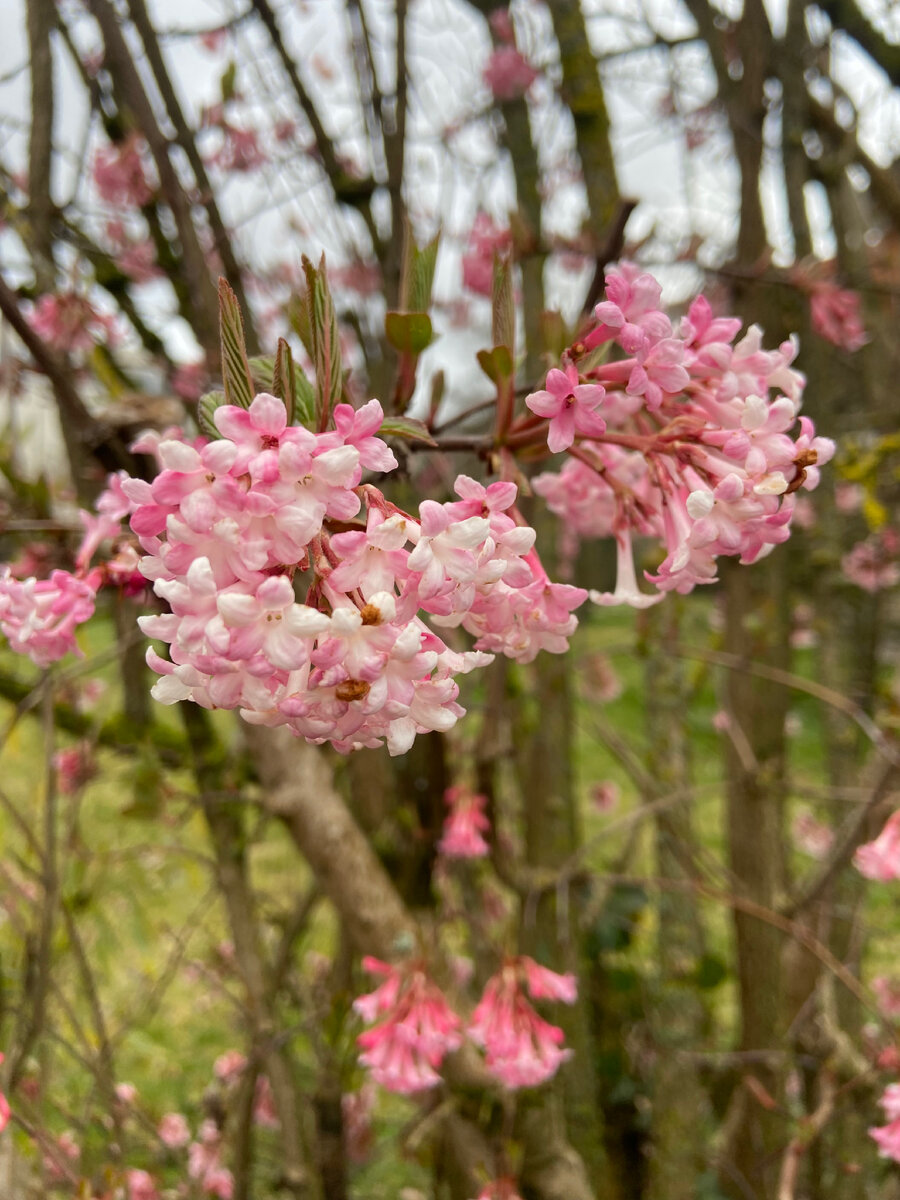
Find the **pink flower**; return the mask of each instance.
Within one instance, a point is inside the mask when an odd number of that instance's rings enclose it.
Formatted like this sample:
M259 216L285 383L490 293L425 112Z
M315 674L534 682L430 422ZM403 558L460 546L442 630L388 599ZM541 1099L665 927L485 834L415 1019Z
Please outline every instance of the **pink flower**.
M128 1192L128 1200L159 1200L159 1194L152 1176L144 1170L131 1168L126 1173L126 1177Z
M366 1081L358 1091L346 1093L342 1096L342 1109L345 1150L350 1161L357 1164L365 1162L371 1153L374 1139L373 1116L376 1094L376 1090L371 1081Z
M368 1023L381 1016L384 1020L358 1036L357 1041L362 1050L360 1062L371 1071L373 1079L390 1091L409 1094L435 1086L440 1080L437 1070L447 1053L458 1048L462 1042L460 1018L450 1008L439 989L430 981L422 967L409 964L397 968L368 956L362 965L368 972L384 977L384 982L372 993L359 997L353 1006Z
M157 1133L164 1145L171 1149L178 1149L187 1145L190 1140L190 1130L186 1118L180 1113L173 1112L166 1114L161 1118L157 1127Z
M268 1076L260 1075L257 1079L254 1098L253 1117L254 1121L262 1127L272 1129L280 1128L280 1121L275 1106L270 1082Z
M900 877L900 809L888 819L879 836L871 842L860 846L854 855L854 864L864 877L878 881L890 881Z
M246 1056L237 1050L230 1050L221 1055L216 1059L213 1069L217 1078L224 1083L229 1083L236 1079L244 1070L247 1065Z
M82 656L74 637L76 627L89 619L93 615L96 587L87 579L80 579L66 571L54 570L48 580L27 579L22 581L12 579L8 567L0 570L0 628L15 652L28 655L37 666L45 668L70 652Z
M876 997L879 1009L884 1016L895 1021L900 1015L900 981L882 976L873 979L871 985Z
M503 44L494 49L483 71L483 79L492 92L495 99L502 102L514 100L524 95L539 74L513 45Z
M132 1106L136 1101L138 1094L137 1088L131 1083L124 1082L115 1085L115 1095L117 1100L124 1106Z
M63 795L73 795L96 774L97 768L92 746L85 741L75 746L56 751L53 759L58 775L58 783L60 791ZM118 1087L132 1087L124 1084ZM131 1103L130 1099L122 1102Z
M492 293L494 255L510 247L512 241L510 231L496 224L488 214L480 211L476 216L470 232L466 251L462 258L463 285L469 290L486 297L490 297Z
M153 188L146 175L142 152L144 144L139 134L133 133L122 142L99 147L95 154L92 169L94 182L101 199L105 202L118 208L140 208L152 198Z
M32 328L54 350L60 353L88 350L96 342L113 344L118 336L114 317L98 313L86 298L73 292L67 292L56 295L46 294L39 297L29 318Z
M483 810L487 802L484 796L470 792L466 787L451 787L445 792L444 799L450 810L444 822L443 835L437 846L438 852L452 858L477 858L486 856L489 852L489 846L482 835L490 829L490 822Z
M8 1100L4 1094L0 1091L0 1133L4 1130L8 1124L11 1118L11 1109ZM0 1064L1 1066L5 1058L4 1054L0 1053Z
M812 329L821 337L836 346L851 353L860 349L868 340L860 312L860 298L857 292L840 288L833 283L824 281L813 284L809 294Z
M485 1050L487 1068L508 1088L532 1087L544 1082L555 1074L561 1064L571 1056L571 1051L562 1049L563 1031L543 1020L525 998L523 984L534 998L553 998L569 1003L574 1002L576 984L573 976L560 976L525 957L511 960L487 983L482 997L474 1012L467 1031L470 1037Z
M574 441L577 433L590 437L600 437L606 430L606 422L595 411L604 399L605 390L601 385L580 383L577 369L571 363L564 370L552 369L546 377L546 390L533 393L526 398L526 405L537 415L550 418L548 433L548 447L555 453L568 448Z
M808 812L800 812L795 818L793 826L794 840L802 851L814 858L821 860L827 855L834 841L834 835L831 829L817 820Z
M515 1180L505 1177L488 1182L475 1200L521 1200Z
M591 799L595 808L600 812L608 812L617 806L620 796L620 790L617 784L611 780L604 780L593 785L590 790Z
M891 1084L887 1088L878 1102L884 1109L889 1123L882 1127L872 1127L867 1131L879 1147L879 1156L900 1162L900 1084Z
M841 560L841 567L844 575L851 583L872 594L900 583L900 536L896 530L890 527L884 527L853 547Z

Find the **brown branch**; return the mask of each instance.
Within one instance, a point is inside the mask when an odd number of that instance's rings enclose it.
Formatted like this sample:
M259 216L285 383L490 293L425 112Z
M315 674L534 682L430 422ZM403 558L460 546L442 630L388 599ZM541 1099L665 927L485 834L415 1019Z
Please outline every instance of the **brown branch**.
M887 762L868 799L847 821L835 840L833 848L828 858L820 864L818 869L781 910L784 915L793 918L816 903L841 871L850 863L857 848L867 839L872 819L880 808L890 797L890 791L900 770L894 763Z
M168 141L161 130L120 26L119 19L109 0L87 0L87 7L99 25L104 43L106 67L112 74L124 100L149 147L155 163L162 191L177 227L182 259L182 267L194 307L192 324L198 339L211 361L218 355L218 308L212 278L194 226L191 203L169 157Z
M54 111L54 79L50 36L54 20L54 6L42 0L27 0L27 17L31 88L31 122L29 135L28 188L28 216L31 236L25 240L33 261L38 290L42 292L52 291L55 283L51 220L53 208L51 192L52 133Z
M341 163L333 141L324 126L314 103L301 78L297 67L286 47L276 16L267 0L253 0L253 6L264 26L281 61L299 105L311 128L320 159L326 175L330 182L338 203L359 210L366 224L375 252L379 251L380 241L371 208L371 197L375 189L375 182L372 178L358 179L348 174Z
M303 1197L311 1181L301 1134L302 1107L287 1047L280 1036L272 996L270 964L265 959L246 869L241 802L220 799L223 771L221 753L206 712L190 703L180 705L185 729L193 751L193 768L201 792L200 799L215 854L217 883L225 902L238 969L244 986L255 1054L267 1072L280 1122L283 1157L282 1188Z
M21 310L18 297L0 274L0 311L31 355L37 367L49 379L55 395L63 429L69 448L79 494L89 497L100 489L79 471L85 452L96 459L108 473L123 468L137 474L135 460L119 436L114 430L91 415L71 381L71 372L63 360L47 347L28 322Z
M250 355L259 354L259 345L252 312L244 288L243 275L222 217L205 166L197 148L195 137L189 128L163 57L159 37L152 24L144 0L128 0L130 14L141 39L158 88L170 120L175 130L175 140L187 157L198 188L200 200L206 211L216 250L220 256L224 274L235 293L242 310L247 349Z

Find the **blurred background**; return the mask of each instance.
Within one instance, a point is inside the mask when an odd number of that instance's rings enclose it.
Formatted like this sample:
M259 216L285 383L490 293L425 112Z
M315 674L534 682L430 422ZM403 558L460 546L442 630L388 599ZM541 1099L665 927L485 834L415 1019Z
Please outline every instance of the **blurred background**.
M203 744L151 698L131 599L108 601L88 633L85 659L44 683L11 653L0 654L0 966L0 1077L16 1116L0 1143L0 1192L5 1197L448 1197L471 1200L498 1177L527 1200L859 1200L900 1196L897 1154L881 1157L868 1129L883 1122L875 1101L900 1070L896 885L864 880L851 861L896 808L900 443L896 413L900 115L900 17L880 1L514 0L508 8L460 0L1 0L0 18L0 557L26 576L66 563L77 541L76 512L96 497L142 428L194 427L197 400L220 381L216 278L225 276L241 304L250 355L270 355L283 335L302 359L301 255L326 256L352 396L390 398L398 367L384 315L402 305L403 245L440 237L431 313L436 338L421 356L408 414L461 437L488 431L492 388L474 358L490 341L493 252L508 249L516 265L521 394L535 390L601 298L605 267L625 257L658 277L675 324L695 294L761 328L769 349L798 334L807 413L839 449L818 490L798 501L791 542L751 568L723 569L718 584L646 611L597 610L585 617L568 656L494 667L462 697L471 715L449 737L422 736L406 758L309 750L302 769L387 874L461 995L492 973L498 951L523 951L579 978L579 1003L557 1018L576 1054L551 1088L500 1101L465 1082L413 1103L375 1092L355 1061L361 943L302 827L274 804L267 774L233 722L216 713ZM463 783L487 797L495 833L489 860L452 865L438 853L446 788ZM557 577L590 587L612 586L612 545L580 541L535 504L529 511ZM457 471L485 474L475 457L422 454L404 447L402 488L444 498Z

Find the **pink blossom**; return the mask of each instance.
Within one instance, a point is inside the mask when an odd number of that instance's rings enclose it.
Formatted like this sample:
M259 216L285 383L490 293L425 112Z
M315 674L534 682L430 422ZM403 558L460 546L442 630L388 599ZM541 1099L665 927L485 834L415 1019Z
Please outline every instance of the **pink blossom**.
M161 1118L157 1127L157 1133L164 1145L171 1149L179 1149L187 1145L190 1140L190 1130L186 1119L182 1113L173 1112L166 1114Z
M593 785L590 790L591 799L595 808L600 812L607 812L615 808L619 801L620 795L620 790L617 784L611 780L604 780Z
M860 310L860 297L857 292L839 287L833 283L822 280L811 287L809 295L812 328L821 337L836 346L850 353L857 351L868 341Z
M885 1126L869 1128L868 1132L879 1147L879 1156L900 1162L900 1084L890 1084L878 1102L884 1109L889 1123Z
M268 161L268 156L259 144L259 136L256 130L236 126L227 122L223 119L218 126L222 134L222 142L214 152L206 156L206 164L226 172L248 173L256 171Z
M595 411L604 399L605 390L601 385L580 383L577 369L569 364L564 370L552 369L546 377L546 390L533 393L526 398L526 405L537 415L550 418L548 433L548 447L555 453L568 448L574 442L576 434L591 437L601 436L606 430L606 423Z
M880 1012L886 1017L892 1020L900 1019L900 981L882 976L877 976L872 981L872 989L875 994Z
M86 298L75 293L69 292L56 295L47 294L40 296L29 318L32 328L54 350L61 353L87 350L96 342L114 344L118 336L114 317L98 313Z
M514 44L515 36L511 15L507 7L498 7L489 14L489 23L492 31L499 41L508 44Z
M0 1092L0 1134L6 1128L11 1118L11 1109L8 1101L4 1093ZM4 1054L0 1053L0 1064L1 1066L5 1058Z
M465 787L458 786L446 789L444 799L450 810L444 822L443 835L437 846L438 852L452 858L477 858L487 856L490 848L483 835L490 829L490 822L483 809L487 802L484 796L471 792Z
M816 859L823 859L828 853L834 841L833 831L817 820L808 812L799 812L795 818L793 826L794 839L800 849L805 853Z
M345 1149L349 1160L356 1164L365 1162L371 1153L374 1141L373 1116L376 1094L376 1090L371 1081L366 1081L358 1091L343 1094L342 1099L342 1112Z
M64 795L72 795L79 791L88 781L96 775L97 767L92 746L86 741L74 746L59 750L54 755L53 761L56 768L60 792ZM132 1086L123 1084L117 1086L124 1088ZM130 1099L122 1102L131 1103Z
M871 842L860 846L854 856L854 864L861 874L867 878L882 882L897 879L900 875L900 809L888 819L879 836Z
M390 1091L409 1094L435 1086L440 1080L437 1070L447 1053L458 1048L462 1042L460 1018L452 1010L438 988L428 978L423 968L412 964L395 967L368 956L363 961L364 969L383 978L384 982L372 993L358 998L353 1005L367 1023L383 1017L379 1024L359 1035L357 1041L362 1050L360 1062L371 1071L373 1079Z
M0 628L15 652L28 655L37 666L45 668L70 652L82 656L75 640L75 629L93 614L97 580L80 579L66 571L54 570L48 580L39 581L33 578L21 581L13 579L7 567L0 570Z
M217 1078L224 1083L232 1082L243 1073L247 1065L247 1057L239 1051L234 1049L226 1052L218 1057L214 1064L213 1071Z
M575 977L557 975L528 959L510 959L499 973L489 980L468 1027L469 1037L485 1050L487 1068L508 1088L532 1087L544 1082L555 1074L561 1064L571 1056L571 1051L562 1048L563 1031L543 1020L525 998L523 986L527 986L533 998L551 997L571 1004L575 997Z
M896 530L890 527L884 527L853 547L841 560L841 567L844 575L851 583L872 594L894 586L900 581L900 536Z
M538 76L539 72L531 65L513 45L503 44L494 49L483 71L483 78L496 100L503 102L512 101L524 95Z
M261 1075L257 1078L254 1098L253 1117L254 1121L263 1128L276 1129L280 1127L280 1120L276 1110L270 1082L268 1076Z
M482 296L490 297L492 293L494 256L511 246L511 235L509 230L496 224L488 214L480 211L476 216L469 235L467 247L462 259L463 286Z
M128 1200L159 1200L159 1194L152 1176L144 1170L131 1168L126 1173L126 1178L128 1193Z
M487 1183L479 1194L476 1200L521 1200L515 1180L506 1177L493 1180Z
M143 155L144 143L139 134L133 133L122 142L99 147L94 156L92 171L94 182L101 199L105 202L118 208L138 208L148 203L153 193L153 188L147 177Z

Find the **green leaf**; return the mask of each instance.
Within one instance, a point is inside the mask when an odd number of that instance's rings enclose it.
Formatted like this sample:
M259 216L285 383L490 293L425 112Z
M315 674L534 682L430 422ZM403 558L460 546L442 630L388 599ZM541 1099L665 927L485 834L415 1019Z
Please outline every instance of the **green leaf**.
M691 981L700 989L712 989L717 987L728 977L728 969L721 959L714 955L707 953L701 956L691 977Z
M496 345L492 350L485 349L478 352L476 357L483 371L492 382L499 386L509 382L514 376L514 366L510 349L505 345Z
M425 313L430 308L432 290L439 244L440 234L436 234L434 238L421 249L415 243L410 224L406 220L404 228L404 246L399 307L402 311Z
M220 84L221 98L224 104L235 98L236 90L237 65L232 59L221 76Z
M200 397L197 407L197 422L202 433L213 439L220 439L222 436L214 422L214 414L217 408L227 404L226 396L220 392L209 392Z
M554 361L558 361L571 341L570 333L562 316L557 310L546 310L541 314L540 321L543 349Z
M343 389L343 376L341 363L339 331L336 314L327 282L324 253L317 269L305 255L302 262L307 284L307 308L313 352L312 357L316 373L316 410L318 429L324 429L334 403L340 399Z
M510 252L495 253L493 261L492 296L492 335L494 346L507 346L513 361L515 357L516 312L515 307L513 270Z
M385 319L385 330L388 341L397 351L417 357L430 345L433 339L433 331L430 317L424 312L387 312Z
M248 409L254 397L254 384L247 358L243 324L239 305L234 293L226 280L220 278L218 291L219 295L220 331L223 382L227 403Z
M292 361L293 377L293 418L288 417L290 423L300 423L311 429L315 426L315 390L300 365ZM277 394L274 385L275 366L276 360L274 356L257 356L249 360L254 379L259 390Z
M398 415L386 417L379 429L379 435L384 437L389 436L397 437L410 441L419 441L434 446L438 444L432 436L425 423L417 419Z
M309 312L306 297L298 295L293 295L288 302L287 313L289 322L301 341L310 359L314 361L314 350Z
M293 424L296 408L296 385L291 348L284 338L278 338L273 374L273 393L285 403L288 424Z

